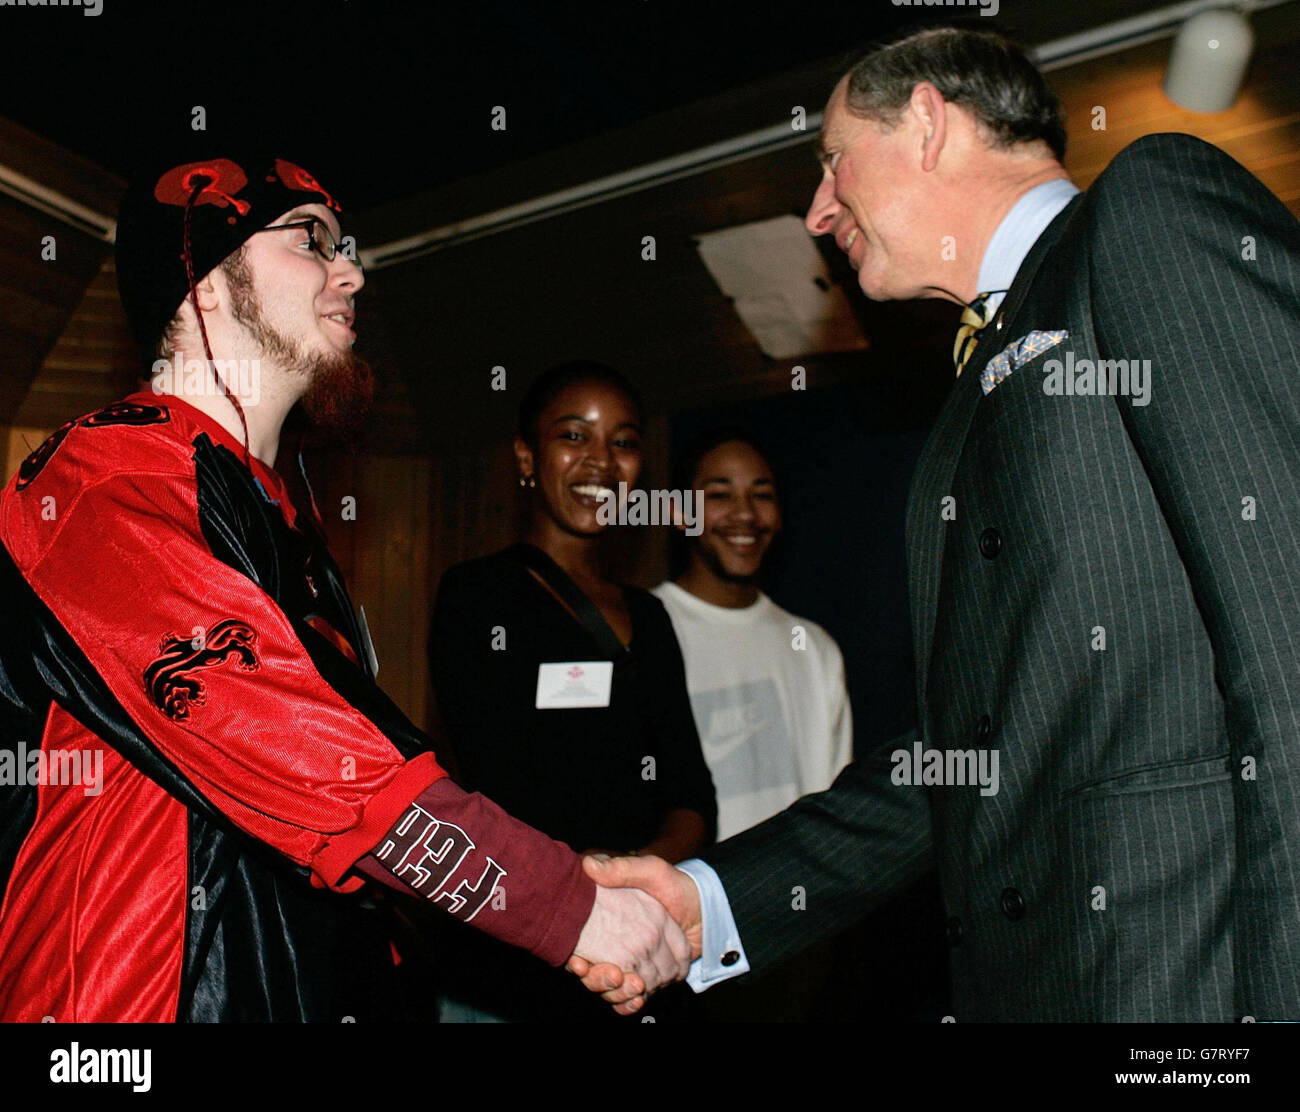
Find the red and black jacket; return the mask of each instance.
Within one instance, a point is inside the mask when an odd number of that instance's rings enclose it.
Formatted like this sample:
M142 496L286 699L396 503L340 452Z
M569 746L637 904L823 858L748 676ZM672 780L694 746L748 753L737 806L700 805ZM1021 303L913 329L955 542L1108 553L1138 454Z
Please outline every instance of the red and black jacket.
M556 963L568 956L592 899L574 856L444 780L426 738L374 684L343 580L315 524L295 512L277 475L254 460L246 468L241 447L218 424L176 398L143 392L61 428L24 462L0 502L0 833L0 1018L8 1020L333 1020L383 1016L392 962L385 925L354 869L370 853L415 815L439 828L430 808L448 807L461 836L468 816L480 849L492 847L491 875L468 855L460 890L481 894L461 917L479 913L498 878L511 875L512 916L481 914L475 923ZM408 853L407 879L426 873Z

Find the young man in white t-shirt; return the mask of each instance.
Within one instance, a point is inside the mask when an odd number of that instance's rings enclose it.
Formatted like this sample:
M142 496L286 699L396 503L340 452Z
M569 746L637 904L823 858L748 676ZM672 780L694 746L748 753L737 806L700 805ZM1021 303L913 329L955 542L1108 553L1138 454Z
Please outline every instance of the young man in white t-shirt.
M819 624L784 611L759 589L756 581L764 559L782 523L774 475L759 447L741 430L723 428L697 441L684 457L678 472L680 488L703 491L702 531L698 537L686 537L690 566L675 582L666 581L653 589L668 611L684 657L688 689L704 753L717 789L719 840L763 821L801 796L826 789L852 756L852 725L841 654L833 638Z

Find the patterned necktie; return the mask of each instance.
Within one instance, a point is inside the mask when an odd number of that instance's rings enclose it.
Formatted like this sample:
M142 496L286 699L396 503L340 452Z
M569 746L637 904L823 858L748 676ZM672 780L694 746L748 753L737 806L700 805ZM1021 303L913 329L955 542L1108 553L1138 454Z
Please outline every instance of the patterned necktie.
M957 376L960 376L964 367L977 346L979 333L989 324L994 314L993 310L989 308L989 301L995 291L977 294L974 301L964 308L953 351L953 358Z

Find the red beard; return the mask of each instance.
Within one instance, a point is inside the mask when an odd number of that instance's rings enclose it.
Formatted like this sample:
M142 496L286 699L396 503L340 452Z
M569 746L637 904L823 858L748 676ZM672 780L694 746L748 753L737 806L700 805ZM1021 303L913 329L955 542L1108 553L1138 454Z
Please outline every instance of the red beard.
M375 384L373 371L368 363L349 352L338 356L320 358L311 369L311 384L302 400L302 406L313 426L323 434L323 440L342 445L354 445L360 442L373 401Z
M286 368L307 376L310 384L301 400L303 409L313 426L320 432L322 441L333 446L358 446L373 402L375 384L372 367L349 350L341 354L305 357L293 339L280 333L265 321L259 296L254 288L253 277L242 249L220 264L231 290L233 315L259 343L266 354Z

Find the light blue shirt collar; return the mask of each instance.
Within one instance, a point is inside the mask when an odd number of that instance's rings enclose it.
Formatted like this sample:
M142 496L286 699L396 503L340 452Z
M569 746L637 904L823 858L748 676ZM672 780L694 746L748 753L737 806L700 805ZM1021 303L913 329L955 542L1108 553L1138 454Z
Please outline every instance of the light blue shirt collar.
M1061 178L1042 183L1021 196L998 226L989 243L982 260L977 283L977 292L1009 289L1027 254L1050 223L1080 190L1067 179ZM990 306L995 309L1006 295L1002 292L990 299Z

